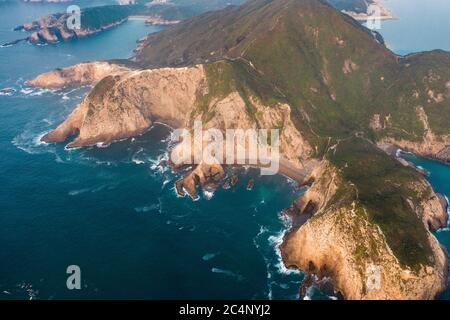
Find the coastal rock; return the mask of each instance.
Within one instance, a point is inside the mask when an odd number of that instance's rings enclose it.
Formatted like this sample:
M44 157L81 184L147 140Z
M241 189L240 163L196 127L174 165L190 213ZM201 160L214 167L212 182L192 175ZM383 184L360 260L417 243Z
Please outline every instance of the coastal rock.
M202 121L204 130L212 128L222 130L234 128L245 129L255 128L255 120L249 112L244 98L237 91L232 91L223 97L212 99L208 103L207 112L200 112L199 101L209 94L209 79L203 65L181 68L167 68L143 70L128 70L114 64L105 63L87 63L47 73L29 81L28 84L34 86L58 88L70 85L90 84L109 74L99 82L85 99L59 127L42 138L46 142L61 142L72 136L77 136L67 147L78 147L103 142L107 143L142 133L149 129L154 122L162 122L176 128L192 128L194 121ZM280 164L280 172L301 182L316 164L310 157L313 150L293 124L290 116L291 110L288 104L280 104L270 107L265 105L255 97L249 97L256 109L256 120L261 128L280 127L280 150L282 157ZM171 153L181 152L181 144ZM206 114L214 114L213 118Z
M434 299L446 288L447 278L447 255L430 231L446 222L447 216L437 197L426 182L422 181L414 187L426 194L416 211L422 216L426 235L425 240L430 249L430 256L428 261L414 268L402 264L392 250L382 229L369 216L365 208L356 200L341 205L336 197L343 182L339 170L329 162L325 160L313 174L315 181L303 198L315 203L316 209L313 217L287 235L281 247L284 264L289 267L295 267L320 277L332 277L335 288L347 299Z
M204 190L215 190L223 179L225 175L224 169L220 164L210 165L202 163L189 173L183 178L176 183L176 188L178 195L183 196L187 193L192 199L197 199L198 197L197 187L200 187Z
M71 67L63 68L42 74L33 79L26 82L27 86L43 88L56 89L70 86L74 87L77 86L90 85L94 84L107 76L119 75L130 70L125 67L117 64L106 62L88 62L86 63L82 63Z
M0 95L3 95L8 96L13 94L17 91L13 88L8 87L6 88L0 89Z

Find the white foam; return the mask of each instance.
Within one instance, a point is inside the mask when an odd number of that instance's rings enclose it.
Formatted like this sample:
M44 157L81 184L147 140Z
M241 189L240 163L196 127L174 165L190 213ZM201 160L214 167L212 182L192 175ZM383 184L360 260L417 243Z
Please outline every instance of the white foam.
M239 281L241 281L245 278L241 275L233 272L232 271L218 268L213 268L210 270L214 273L217 273L226 275L230 277L236 278Z
M151 205L140 207L135 208L134 210L138 213L146 213L151 211L158 210L160 213L160 205L158 204L151 204Z
M37 135L26 130L14 138L11 143L19 149L29 154L41 154L45 152L49 152L51 150L45 150L40 147L48 145L40 139L48 132L42 132Z
M145 164L145 161L134 159L132 159L132 162L138 165Z
M110 145L110 143L102 142L98 142L97 144L96 142L96 147L99 148L108 148Z
M277 257L277 261L276 265L277 271L281 274L289 275L294 274L301 274L301 271L294 269L287 269L282 260L282 257L280 247L283 242L284 237L287 232L287 230L286 230L279 232L277 235L269 237L269 241L275 248L276 253Z
M74 196L85 193L90 191L90 189L89 188L85 188L83 189L73 190L68 193L70 196Z
M29 88L27 89L21 89L20 92L25 95L28 95L32 93L33 91L33 89L29 89Z
M206 200L210 200L212 199L214 195L214 191L212 190L203 190L203 195Z

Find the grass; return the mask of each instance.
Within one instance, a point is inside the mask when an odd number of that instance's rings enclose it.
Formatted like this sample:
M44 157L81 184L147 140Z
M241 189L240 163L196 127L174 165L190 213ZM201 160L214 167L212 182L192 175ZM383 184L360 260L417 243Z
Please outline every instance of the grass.
M405 167L363 139L353 138L340 143L335 151L330 151L327 156L329 160L339 171L343 182L335 196L334 205L344 206L354 201L367 212L370 222L379 226L386 238L388 244L402 265L415 269L431 262L429 257L433 255L427 239L427 232L420 217L409 203L417 206L427 195L427 190L423 193L414 187L421 177L415 170ZM349 187L350 183L354 187Z

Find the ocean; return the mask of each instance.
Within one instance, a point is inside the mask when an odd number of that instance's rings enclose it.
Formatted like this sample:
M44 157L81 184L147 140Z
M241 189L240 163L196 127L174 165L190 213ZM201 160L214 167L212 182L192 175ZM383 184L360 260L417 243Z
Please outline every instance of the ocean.
M170 133L167 127L158 125L144 135L102 147L98 146L67 151L62 144L47 145L39 142L40 137L61 122L82 99L89 89L45 90L28 88L23 82L45 71L85 61L129 57L136 45L136 40L158 28L145 26L142 21L130 21L121 26L86 39L53 45L34 46L24 42L0 50L0 88L13 87L16 93L0 96L0 177L0 299L255 299L297 299L303 276L301 272L286 269L281 262L277 247L290 223L280 214L299 194L294 183L282 176L262 177L253 169L241 172L237 186L231 190L218 189L214 194L202 194L200 201L177 197L173 184L182 175L160 165L161 160L166 159ZM13 27L48 13L65 10L65 4L27 4L9 1L0 2L0 44L24 36L19 32L12 31ZM427 160L415 158L418 163L431 172L430 180L437 190L449 195L450 167ZM68 265L79 265L82 277L82 289L70 291L66 286ZM450 245L450 233L443 231L436 233L444 245ZM245 190L250 177L256 179L253 191ZM82 6L111 2L74 1ZM317 292L310 292L313 299L331 298ZM450 297L448 292L442 298Z

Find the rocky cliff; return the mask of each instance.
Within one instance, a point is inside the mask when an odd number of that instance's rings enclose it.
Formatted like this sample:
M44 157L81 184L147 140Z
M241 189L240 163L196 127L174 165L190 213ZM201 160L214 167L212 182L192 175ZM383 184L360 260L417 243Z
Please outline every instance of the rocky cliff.
M72 86L77 86L92 85L96 83L107 76L123 74L125 72L130 70L126 67L117 63L105 62L86 62L73 66L54 70L40 75L26 82L28 86L45 88L56 89Z
M385 174L374 184L356 179L365 179L362 172L351 175L334 159L326 159L313 173L314 184L301 199L302 204L310 203L314 210L313 217L304 224L294 229L286 236L282 245L283 260L287 266L298 268L319 277L332 277L335 288L348 299L394 299L398 300L411 299L433 299L447 287L448 256L445 249L441 247L431 231L446 225L447 214L438 197L425 181L404 181L403 190L392 187L396 196L403 198L403 205L399 208L387 206L382 208L381 201L391 202L389 198L393 196L382 184L393 184L391 174ZM373 187L380 197L377 203L365 197L366 187ZM380 218L382 210L388 210L394 223L388 223ZM387 170L404 171L391 160L387 160L392 168ZM380 152L369 148L368 152L384 157ZM336 153L343 152L340 145L335 147ZM367 165L369 159L358 158ZM406 215L404 211L411 211L412 215Z

